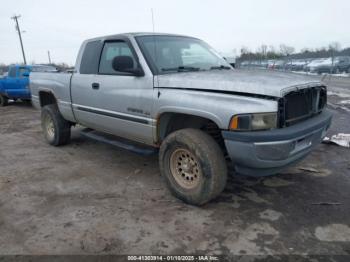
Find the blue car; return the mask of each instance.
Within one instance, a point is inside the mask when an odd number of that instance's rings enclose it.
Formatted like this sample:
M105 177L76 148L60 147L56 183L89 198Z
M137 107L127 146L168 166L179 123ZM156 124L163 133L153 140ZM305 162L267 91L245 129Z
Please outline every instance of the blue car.
M9 99L16 100L20 99L23 101L31 101L31 95L29 87L29 75L31 71L40 72L54 72L58 70L53 66L39 65L13 65L9 67L8 75L3 78L0 78L0 106L6 106Z

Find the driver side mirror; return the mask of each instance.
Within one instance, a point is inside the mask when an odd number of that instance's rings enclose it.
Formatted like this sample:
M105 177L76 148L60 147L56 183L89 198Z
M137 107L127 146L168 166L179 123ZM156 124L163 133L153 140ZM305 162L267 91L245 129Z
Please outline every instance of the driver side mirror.
M112 68L116 71L122 72L129 73L135 76L144 76L144 73L142 69L138 67L135 70L134 65L134 61L132 57L128 56L117 56L113 58L112 63Z

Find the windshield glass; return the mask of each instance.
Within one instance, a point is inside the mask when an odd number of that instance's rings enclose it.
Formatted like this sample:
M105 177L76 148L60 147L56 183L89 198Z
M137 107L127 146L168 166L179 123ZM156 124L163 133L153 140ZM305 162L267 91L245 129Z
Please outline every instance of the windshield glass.
M176 72L193 71L198 71L214 69L231 69L230 65L208 45L204 42L195 38L175 36L151 36L142 36L136 37L142 51L152 69L153 73L158 74L163 74Z

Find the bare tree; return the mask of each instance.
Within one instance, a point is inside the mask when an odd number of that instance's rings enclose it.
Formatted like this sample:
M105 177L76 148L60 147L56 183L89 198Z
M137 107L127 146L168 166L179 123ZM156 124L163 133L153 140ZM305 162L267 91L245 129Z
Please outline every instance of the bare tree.
M272 53L276 53L276 50L274 46L273 45L269 45L268 52Z
M329 50L335 51L337 52L341 50L341 46L339 42L333 42L329 44Z
M332 62L332 67L334 70L333 66L334 68L334 61L336 53L337 51L338 53L341 49L341 46L339 42L333 42L329 44L329 50L331 54Z
M280 47L280 51L282 55L287 56L288 56L294 53L295 49L294 47L285 45L286 44L281 44Z
M248 48L244 46L242 46L240 50L241 55L244 54L248 54L250 52Z
M257 48L257 53L261 55L262 58L266 58L267 54L267 47L268 49L267 45L263 44L261 46Z
M313 50L309 48L302 48L300 52L302 53L306 53L313 52Z
M261 50L264 57L266 57L267 53L267 49L268 49L267 45L263 44L262 46L261 44Z

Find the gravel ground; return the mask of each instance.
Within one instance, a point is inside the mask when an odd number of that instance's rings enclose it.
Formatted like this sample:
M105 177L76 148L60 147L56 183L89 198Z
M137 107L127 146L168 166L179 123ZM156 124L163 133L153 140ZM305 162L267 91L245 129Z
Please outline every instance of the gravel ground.
M40 125L40 113L27 104L15 103L0 109L0 254L199 254L298 254L317 254L350 255L350 176L349 149L333 145L322 144L302 162L278 175L266 178L251 178L231 174L227 187L218 199L200 208L187 205L171 196L165 186L159 173L157 156L145 157L80 137L78 128L73 129L72 144L57 148L45 144ZM349 100L346 88L331 83L329 99L330 105L335 114L330 134L341 132L350 133L348 105L342 101Z

